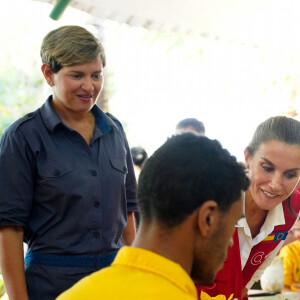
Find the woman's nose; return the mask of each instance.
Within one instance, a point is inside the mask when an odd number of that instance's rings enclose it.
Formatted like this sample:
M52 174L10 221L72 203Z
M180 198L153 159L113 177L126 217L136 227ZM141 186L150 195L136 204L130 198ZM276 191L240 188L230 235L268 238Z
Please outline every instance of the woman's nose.
M91 78L85 78L83 81L81 86L82 88L83 89L87 91L92 91L94 90L94 86L93 82Z
M270 185L272 189L272 190L277 191L281 188L282 180L281 176L279 175L281 174L274 174L271 179Z

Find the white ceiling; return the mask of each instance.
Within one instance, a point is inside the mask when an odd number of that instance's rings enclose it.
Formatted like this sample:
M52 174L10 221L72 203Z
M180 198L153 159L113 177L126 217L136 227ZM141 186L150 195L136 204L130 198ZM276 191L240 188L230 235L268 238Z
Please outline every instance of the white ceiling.
M195 0L74 0L69 4L73 7L85 11L98 18L103 19L110 19L119 22L124 22L133 26L142 26L146 28L157 30L172 30L182 32L199 34L204 37L256 47L279 48L285 51L292 52L300 51L300 0ZM38 0L51 3L55 5L57 0Z

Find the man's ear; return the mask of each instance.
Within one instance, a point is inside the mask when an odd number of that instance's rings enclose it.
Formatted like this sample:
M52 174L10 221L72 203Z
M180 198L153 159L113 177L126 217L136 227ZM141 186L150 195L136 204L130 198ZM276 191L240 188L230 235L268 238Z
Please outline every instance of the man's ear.
M53 74L50 69L50 67L48 63L43 63L41 67L41 70L46 80L50 86L53 86L54 84L53 78Z
M206 237L212 233L216 227L219 221L219 212L218 205L215 201L211 200L208 200L202 204L198 211L198 225L199 231L202 237Z

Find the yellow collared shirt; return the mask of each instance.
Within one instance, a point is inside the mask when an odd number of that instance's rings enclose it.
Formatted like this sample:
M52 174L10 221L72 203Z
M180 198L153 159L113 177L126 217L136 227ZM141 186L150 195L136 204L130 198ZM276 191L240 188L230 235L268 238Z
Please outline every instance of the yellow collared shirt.
M197 299L197 294L195 285L190 277L180 265L164 257L150 251L138 248L127 247L125 246L120 250L111 266L94 273L82 279L71 288L59 296L56 300L66 300L71 299L78 300L87 299L92 300L96 299L125 300L133 300L137 299L150 300L159 299L164 300L169 299L188 300Z

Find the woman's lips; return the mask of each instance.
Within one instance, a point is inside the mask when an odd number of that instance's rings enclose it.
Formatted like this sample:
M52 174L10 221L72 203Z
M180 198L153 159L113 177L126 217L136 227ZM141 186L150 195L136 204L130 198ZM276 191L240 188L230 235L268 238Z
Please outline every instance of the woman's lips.
M271 198L275 198L279 196L280 195L272 194L264 190L261 191L267 196Z
M81 101L86 102L90 102L91 101L93 96L91 95L77 95L77 96Z

